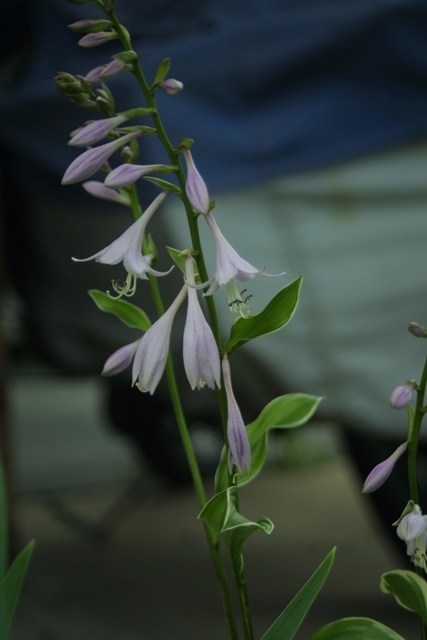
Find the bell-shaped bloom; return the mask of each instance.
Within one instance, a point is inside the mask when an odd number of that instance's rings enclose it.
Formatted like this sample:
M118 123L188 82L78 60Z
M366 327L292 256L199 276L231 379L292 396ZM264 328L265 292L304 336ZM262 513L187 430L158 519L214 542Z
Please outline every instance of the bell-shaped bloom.
M184 285L172 304L167 310L147 331L143 336L140 341L136 351L133 363L132 376L133 383L143 392L148 392L152 395L160 381L165 368L168 356L172 325L176 314L187 294L188 286Z
M362 489L362 493L370 493L376 490L383 485L390 475L396 462L407 449L408 443L404 442L395 450L391 456L374 467L374 469L370 472L365 481Z
M403 408L410 404L412 399L412 393L413 389L417 386L415 381L411 380L408 380L405 385L398 386L392 393L390 397L390 405L392 408L399 409Z
M143 176L149 173L157 170L163 168L164 165L159 164L147 165L137 165L129 163L124 163L112 170L107 176L104 182L105 186L115 188L122 188L134 183Z
M113 189L106 187L102 182L96 181L87 181L82 184L82 186L85 190L85 191L97 198L125 205L131 207L131 202L129 197Z
M188 255L185 262L186 266L186 281L188 285L188 303L186 320L183 339L183 356L185 372L192 389L201 389L205 384L214 390L215 384L220 388L220 362L217 345L211 329L205 318L199 303L197 290L191 285L195 285L194 265L192 256Z
M407 552L415 566L419 566L425 571L427 571L426 555L427 537L427 516L423 516L420 507L414 503L412 512L403 517L397 527L396 534L407 543Z
M115 375L122 372L131 364L136 352L140 339L135 341L118 349L114 353L109 356L104 365L101 375L107 377Z
M240 473L246 468L250 472L251 460L251 451L246 429L240 410L234 396L231 380L231 371L226 353L222 360L222 371L227 400L227 438L229 447L228 456L228 466L231 475L234 463Z
M87 179L99 170L102 166L110 157L113 153L132 140L142 135L142 131L136 131L125 135L113 141L97 147L89 149L80 155L70 164L63 177L62 184L72 184Z
M198 213L204 214L208 212L209 208L209 197L207 188L205 183L197 169L194 163L190 150L185 148L182 152L187 167L186 192L188 198L194 210Z
M141 250L142 241L147 224L154 213L167 196L167 192L161 192L145 211L139 219L135 222L118 238L104 249L85 259L81 259L71 258L77 262L83 262L94 260L103 264L115 265L122 261L124 267L131 277L121 291L121 295L132 295L135 285L134 278L147 279L147 273L158 277L166 275L170 272L173 267L167 272L159 272L150 267L150 261L147 257L142 255Z
M172 78L170 78L159 82L159 86L169 95L177 95L183 90L184 86L182 82Z
M101 45L114 39L119 38L115 31L100 31L93 33L89 33L81 38L78 42L78 45L87 48L95 47Z
M79 129L71 138L68 143L71 146L83 147L84 146L91 146L101 141L111 132L122 123L127 120L126 116L120 114L113 117L92 121Z

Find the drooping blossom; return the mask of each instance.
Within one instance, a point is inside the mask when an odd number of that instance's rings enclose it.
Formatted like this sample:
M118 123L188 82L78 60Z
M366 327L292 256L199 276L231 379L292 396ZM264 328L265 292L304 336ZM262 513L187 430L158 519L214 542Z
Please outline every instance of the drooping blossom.
M114 287L117 293L121 295L131 295L135 292L136 278L147 279L147 273L157 277L167 275L173 267L168 272L160 272L153 269L150 265L151 257L142 255L141 250L142 241L147 224L154 213L167 196L167 192L162 192L150 205L138 219L118 238L105 248L89 257L84 259L71 258L75 261L82 262L93 260L103 264L115 265L121 262L128 273L127 281Z
M235 399L232 387L230 368L227 355L225 353L222 360L222 371L227 400L227 436L229 448L228 457L228 466L231 475L233 465L234 463L241 474L245 468L250 472L251 460L251 451L246 429L239 407Z
M187 314L183 339L183 356L186 375L192 389L200 389L206 384L209 388L220 387L220 362L217 345L211 329L205 318L199 303L197 290L194 286L195 282L194 265L192 256L188 255L185 260L186 278L188 285L188 299Z
M396 462L407 449L408 443L404 442L385 460L376 465L372 471L370 472L365 481L362 489L362 493L370 493L376 490L383 485L390 475Z
M405 385L401 385L394 389L390 397L390 405L392 408L399 409L403 408L410 404L412 399L412 393L413 389L417 386L415 381L411 380L408 380Z
M159 164L147 165L137 165L129 163L125 163L120 165L111 171L107 176L104 182L105 186L116 188L122 188L134 183L135 182L144 175L162 168L164 165Z
M426 550L427 542L427 516L423 516L421 509L417 504L413 504L412 511L404 516L398 524L396 532L399 537L407 543L407 553L414 565L420 567L427 572Z
M148 392L152 395L160 381L165 368L168 356L172 325L176 314L187 294L188 286L185 284L171 305L166 311L147 331L140 340L133 360L132 381L142 392Z
M186 165L187 170L186 187L186 194L192 206L197 213L206 214L209 209L209 197L206 185L195 165L190 150L185 148L182 152Z
M139 339L120 348L110 355L104 365L101 375L107 377L115 375L122 372L131 364L140 341Z
M96 181L87 181L82 184L82 186L85 190L85 191L97 198L122 204L126 206L131 206L131 201L129 197L122 193L113 189L106 187L102 182Z
M128 118L123 114L119 114L113 117L96 120L90 122L78 130L70 139L68 143L71 146L81 147L94 145L102 140L111 132Z
M87 150L80 155L70 164L63 177L62 184L72 184L87 179L97 172L110 157L113 153L132 140L142 135L142 131L136 131L125 135L111 142Z

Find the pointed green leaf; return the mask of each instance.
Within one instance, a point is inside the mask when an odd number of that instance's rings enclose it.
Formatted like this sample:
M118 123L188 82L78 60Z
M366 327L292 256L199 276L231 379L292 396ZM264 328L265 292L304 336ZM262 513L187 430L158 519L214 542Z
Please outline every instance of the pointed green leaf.
M297 631L321 588L329 573L333 563L335 554L335 548L333 548L309 579L296 595L263 636L260 640L291 640Z
M241 573L243 561L241 557L244 545L249 536L260 530L270 535L274 527L273 523L267 517L261 517L257 522L253 522L244 517L238 510L238 490L236 486L232 486L217 494L209 500L199 515L199 518L208 524L214 533L217 543L221 536L223 537L229 549L231 558L235 565L238 574Z
M401 606L417 613L427 626L427 584L425 580L412 571L406 570L393 570L382 575L380 586L383 592L392 594Z
M178 186L171 183L162 179L151 176L144 176L143 179L152 183L159 187L163 190L172 192L176 194L177 196L182 197L182 191Z
M255 315L246 317L240 317L235 320L231 328L230 336L224 348L227 353L231 353L234 349L243 344L260 336L275 332L287 324L291 319L295 311L298 302L300 289L302 282L302 275L277 293L261 312Z
M321 397L297 393L279 396L266 405L256 420L247 426L247 432L251 449L252 459L250 472L246 471L236 476L237 483L242 485L251 481L261 470L264 464L267 452L268 440L268 432L272 429L286 429L298 427L307 422L313 415L322 399ZM228 486L228 468L225 447L222 452L220 462L216 474L216 491L222 491Z
M402 636L390 628L375 620L368 618L344 618L330 623L322 627L312 636L311 640L405 640Z
M33 539L18 555L8 571L0 586L0 611L1 609L0 623L2 626L2 631L9 628L22 586L35 543Z
M154 78L153 85L152 89L160 82L164 80L166 77L169 71L170 67L170 58L165 58L159 65L156 71L156 73Z
M93 289L88 291L89 294L100 310L117 316L123 323L129 327L145 331L151 326L151 322L145 312L137 306L122 299L110 297L106 292Z

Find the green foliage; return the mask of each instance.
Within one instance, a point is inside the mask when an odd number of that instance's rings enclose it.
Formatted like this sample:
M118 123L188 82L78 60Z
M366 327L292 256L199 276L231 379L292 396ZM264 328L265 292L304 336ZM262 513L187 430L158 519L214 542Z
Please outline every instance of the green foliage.
M247 426L247 433L251 448L252 460L250 473L246 470L235 477L238 484L246 484L255 478L261 470L264 464L267 452L268 438L268 432L272 429L286 429L298 427L307 422L313 415L322 399L321 397L298 393L279 396L266 405L256 420ZM227 455L224 447L216 474L216 491L224 490L228 485L228 474Z
M278 292L260 313L247 317L240 317L235 320L231 328L230 336L223 349L229 354L236 348L241 345L260 336L272 333L280 329L290 321L295 311L298 302L300 289L302 282L302 275Z
M329 573L333 563L335 554L335 548L333 548L309 579L260 640L291 640L297 631L321 588Z
M217 543L222 537L225 541L230 553L230 557L237 575L243 580L243 559L242 555L244 545L249 536L258 531L263 531L269 535L274 527L273 523L267 517L261 517L257 522L253 522L244 517L238 510L238 490L236 486L232 486L217 494L209 500L199 515L199 518L208 524L213 532Z
M348 617L332 622L322 627L312 636L311 640L405 640L402 636L390 628L375 620L367 618Z
M163 190L172 192L176 194L177 196L182 197L182 192L180 188L176 185L170 182L156 177L150 176L144 176L144 180L146 180L154 184L159 187Z
M110 297L107 293L99 290L92 289L87 292L100 310L115 315L128 327L138 329L145 332L151 325L151 322L145 312L137 306L122 299Z
M152 90L157 86L159 82L163 81L166 77L169 71L170 67L170 58L165 58L159 65L156 71L152 87Z
M415 612L419 615L425 625L427 625L427 584L425 580L412 571L406 570L393 570L382 575L380 585L382 592L393 594L399 604L405 608Z

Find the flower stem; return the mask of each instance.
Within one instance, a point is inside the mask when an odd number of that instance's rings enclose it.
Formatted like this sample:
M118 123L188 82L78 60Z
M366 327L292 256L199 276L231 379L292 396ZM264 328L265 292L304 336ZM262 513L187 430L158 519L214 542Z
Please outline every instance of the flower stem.
M419 504L419 493L418 488L416 464L420 430L422 421L425 414L424 404L425 400L425 395L427 380L427 359L426 357L420 382L416 389L417 396L413 422L410 434L408 446L409 450L408 461L408 470L410 493L410 498L417 504Z

